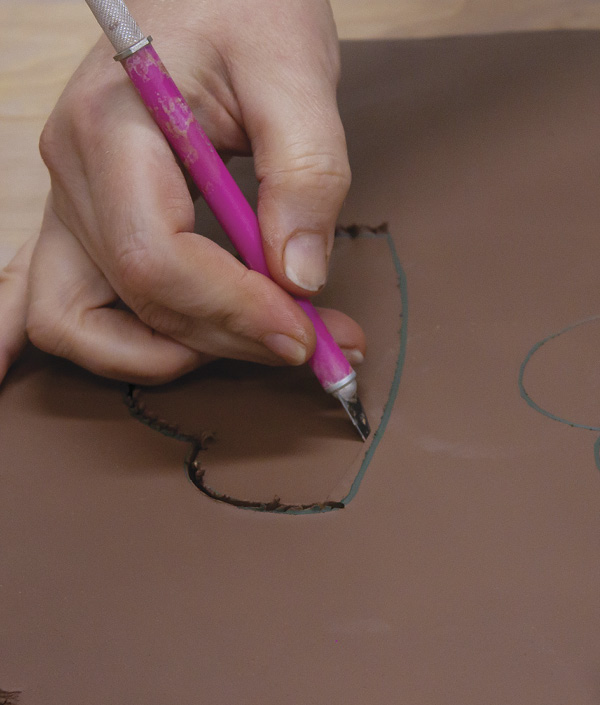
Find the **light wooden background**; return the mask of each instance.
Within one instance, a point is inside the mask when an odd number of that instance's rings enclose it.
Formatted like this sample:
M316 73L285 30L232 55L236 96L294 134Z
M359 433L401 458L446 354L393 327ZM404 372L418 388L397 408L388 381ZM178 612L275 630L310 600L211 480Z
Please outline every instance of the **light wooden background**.
M22 242L38 230L44 201L48 186L48 179L37 152L38 137L46 118L70 74L99 34L99 29L83 0L58 1L52 0L0 0L0 267L8 261ZM331 0L341 38L421 37L438 35L566 28L600 29L600 0Z

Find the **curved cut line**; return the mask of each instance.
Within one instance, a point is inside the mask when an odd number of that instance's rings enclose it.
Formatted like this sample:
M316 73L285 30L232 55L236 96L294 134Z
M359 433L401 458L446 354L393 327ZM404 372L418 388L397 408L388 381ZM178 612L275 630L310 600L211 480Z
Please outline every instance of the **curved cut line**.
M598 437L595 442L594 447L594 458L597 469L600 470L600 437Z
M406 355L408 324L408 306L407 281L392 239L388 232L382 233L380 229L368 230L361 228L360 232L354 233L349 229L338 233L343 237L362 237L385 238L391 253L401 298L401 319L399 351L394 374L387 401L379 424L348 493L341 501L328 501L321 503L301 504L283 504L276 495L271 502L254 502L233 497L219 492L204 483L204 473L198 461L198 455L214 437L213 431L206 431L198 435L182 432L177 426L162 419L147 410L141 398L142 394L141 388L136 385L128 385L125 394L125 402L133 418L168 437L191 444L191 449L184 463L190 481L204 494L212 499L240 508L254 511L295 515L324 513L342 509L354 499L387 427L398 392Z
M343 502L329 501L321 503L299 504L294 505L288 504L283 504L278 496L274 496L273 500L267 503L256 502L247 500L243 500L221 493L205 484L204 479L205 472L200 466L197 460L197 455L202 449L196 446L186 461L186 465L189 477L192 482L199 490L212 499L230 504L238 508L275 513L321 513L337 509L341 509L345 506Z
M394 375L387 402L379 426L375 432L373 440L366 453L360 468L348 494L342 499L342 503L347 504L355 497L363 478L387 427L399 388L406 355L408 324L408 290L406 276L402 267L392 239L389 233L385 233L385 237L391 252L401 298L401 314L402 321L400 331L400 347Z
M518 379L518 383L521 396L527 403L532 408L543 415L551 419L575 428L579 428L594 431L600 431L600 427L576 423L563 418L543 408L533 400L526 390L524 384L523 379L526 367L535 353L544 345L548 342L580 326L594 321L600 319L600 314L592 317L579 321L555 333L548 336L534 345L527 354L520 367Z
M598 432L600 431L600 427L576 423L561 417L543 408L533 400L525 388L523 379L526 367L535 353L544 345L548 342L578 327L600 319L600 315L596 315L582 320L570 325L555 333L548 336L534 345L528 352L519 369L518 382L521 397L525 400L528 405L536 411L553 420L567 425L571 427ZM600 470L600 437L598 437L594 444L594 459L597 469Z

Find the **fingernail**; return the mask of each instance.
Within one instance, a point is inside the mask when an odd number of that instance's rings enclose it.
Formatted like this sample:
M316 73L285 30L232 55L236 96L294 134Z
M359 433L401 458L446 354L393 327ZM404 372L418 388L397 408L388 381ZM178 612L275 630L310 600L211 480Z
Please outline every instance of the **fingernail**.
M265 335L262 341L266 347L292 365L300 365L306 361L306 348L295 339L283 334L273 333Z
M324 237L316 233L300 233L291 237L285 248L284 255L284 263L285 273L288 279L298 286L309 291L317 291L325 284L327 273L326 243Z
M344 355L351 365L364 363L364 356L359 349L355 349L341 348Z

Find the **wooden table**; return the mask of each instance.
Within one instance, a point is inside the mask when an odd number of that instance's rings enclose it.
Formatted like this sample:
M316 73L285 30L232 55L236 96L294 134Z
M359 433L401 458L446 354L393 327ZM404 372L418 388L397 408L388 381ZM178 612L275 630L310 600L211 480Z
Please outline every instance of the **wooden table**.
M0 172L0 267L7 263L20 244L37 231L49 180L37 150L38 136L46 119L69 76L99 34L99 29L83 0L56 1L0 0L0 162L3 168ZM562 28L600 29L600 4L593 0L373 0L331 0L341 38L417 37L453 34L555 29Z

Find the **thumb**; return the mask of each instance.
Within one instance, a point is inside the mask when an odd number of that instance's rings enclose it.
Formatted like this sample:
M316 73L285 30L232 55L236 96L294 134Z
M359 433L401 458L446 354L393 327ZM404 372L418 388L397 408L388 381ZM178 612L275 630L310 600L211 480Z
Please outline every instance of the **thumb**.
M282 73L262 89L258 102L254 102L250 124L246 123L253 150L256 173L259 182L258 215L266 258L270 273L280 286L295 294L308 295L319 291L326 282L329 256L332 250L336 219L350 184L350 173L344 133L337 107L334 81L324 71L321 76L305 71L294 81Z

